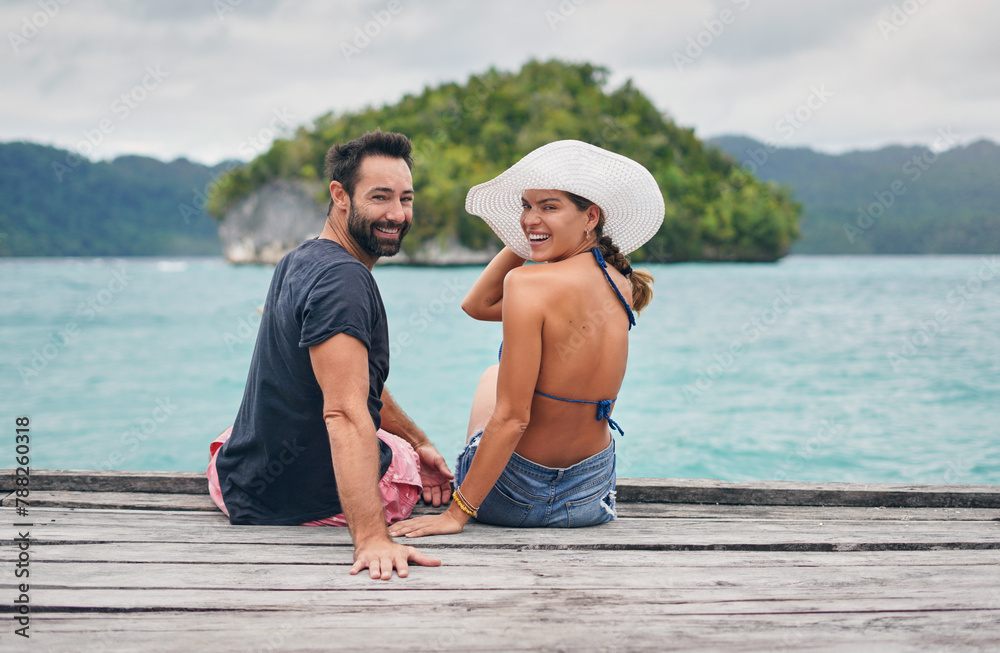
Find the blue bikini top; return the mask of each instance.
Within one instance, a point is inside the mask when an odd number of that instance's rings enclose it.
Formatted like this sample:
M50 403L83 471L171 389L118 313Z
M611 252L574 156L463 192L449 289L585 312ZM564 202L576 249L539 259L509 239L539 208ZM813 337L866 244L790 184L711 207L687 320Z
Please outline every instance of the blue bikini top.
M592 404L597 405L596 421L606 420L611 428L616 430L623 436L624 432L618 423L613 420L610 415L612 406L618 398L594 401L570 399L555 396L544 393L536 389L535 393L545 397L560 401L575 403ZM597 247L590 249L608 282L612 288L625 309L629 319L629 331L636 323L634 313L611 278L607 270L607 263ZM502 346L501 342L498 360L502 352Z

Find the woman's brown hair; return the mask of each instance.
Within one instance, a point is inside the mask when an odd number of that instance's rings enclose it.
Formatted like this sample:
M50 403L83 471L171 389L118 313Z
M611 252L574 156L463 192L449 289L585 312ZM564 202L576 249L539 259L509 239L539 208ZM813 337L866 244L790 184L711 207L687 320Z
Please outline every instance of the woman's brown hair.
M653 295L652 289L653 277L647 270L632 270L629 259L624 255L608 236L603 235L605 216L603 209L598 208L600 212L600 217L597 225L594 230L597 237L597 246L607 263L611 265L628 278L632 289L632 309L638 314L649 304ZM569 198L580 211L585 211L595 204L592 201L564 190Z

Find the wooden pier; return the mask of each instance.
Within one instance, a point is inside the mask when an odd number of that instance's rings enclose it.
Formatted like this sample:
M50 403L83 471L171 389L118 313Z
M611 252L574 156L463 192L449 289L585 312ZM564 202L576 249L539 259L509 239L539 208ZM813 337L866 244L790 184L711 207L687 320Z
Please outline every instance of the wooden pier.
M445 561L441 568L412 567L409 578L383 581L348 574L352 549L348 531L334 528L231 526L209 499L203 475L187 473L32 471L28 517L15 515L10 472L4 472L0 574L3 612L0 647L4 651L481 651L1000 651L1000 487L821 484L619 479L619 520L599 527L572 530L506 529L471 523L461 535L418 539L410 543ZM30 640L15 635L18 548L11 541L30 530Z

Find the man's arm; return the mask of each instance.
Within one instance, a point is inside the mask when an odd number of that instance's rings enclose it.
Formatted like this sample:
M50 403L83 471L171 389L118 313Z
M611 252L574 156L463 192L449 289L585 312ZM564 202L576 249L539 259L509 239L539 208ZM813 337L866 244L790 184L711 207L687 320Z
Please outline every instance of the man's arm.
M441 561L424 555L414 548L393 543L388 534L381 498L378 491L379 449L374 427L367 406L369 384L367 350L363 342L342 332L310 349L312 368L323 393L323 415L330 439L332 462L342 508L354 543L354 564L351 569L352 575L367 567L372 578L390 579L394 567L401 578L408 574L408 562L429 566L439 566Z
M453 476L444 459L432 444L424 432L408 417L391 396L388 389L384 387L381 396L383 407L380 413L384 430L399 436L411 444L418 455L421 463L420 470L423 488L423 500L436 507L450 502L450 482Z
M386 388L384 387L381 396L383 404L381 415L383 429L402 438L411 444L415 449L419 446L430 444L429 438L405 413L399 406Z

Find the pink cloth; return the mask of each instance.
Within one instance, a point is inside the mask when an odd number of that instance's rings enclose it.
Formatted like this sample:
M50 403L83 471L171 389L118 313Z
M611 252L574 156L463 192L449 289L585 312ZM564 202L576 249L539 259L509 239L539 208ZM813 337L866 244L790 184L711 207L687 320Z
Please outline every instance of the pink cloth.
M387 523L391 524L409 517L422 492L419 457L410 444L401 438L379 428L376 435L391 448L393 453L392 463L378 485L384 508ZM210 496L223 513L229 516L223 500L216 467L217 455L223 444L231 435L232 427L229 427L210 444L210 461L206 472L208 480ZM305 526L347 526L345 516L341 513L333 516L301 524Z

